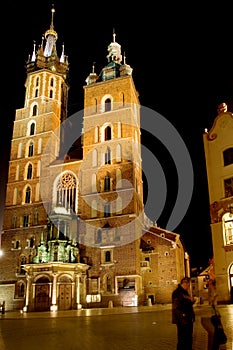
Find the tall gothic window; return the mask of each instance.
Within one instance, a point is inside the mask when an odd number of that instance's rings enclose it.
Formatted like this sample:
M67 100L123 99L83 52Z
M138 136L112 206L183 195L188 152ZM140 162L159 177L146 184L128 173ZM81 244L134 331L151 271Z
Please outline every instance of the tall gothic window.
M32 164L29 164L27 170L27 179L31 179L32 177Z
M30 135L34 135L35 133L35 123L32 123L30 127Z
M56 206L60 206L66 208L68 211L69 209L76 213L76 200L77 184L76 179L72 174L67 172L68 173L63 173L61 177L59 178L56 189L57 194L56 201Z
M105 129L104 133L105 139L105 141L110 140L111 140L111 127L109 126L108 125Z
M28 157L34 156L33 155L33 147L34 149L33 141L30 141L30 143L28 149Z
M25 197L25 203L30 203L31 197L31 189L29 186L26 188Z
M35 116L37 115L37 111L38 109L37 105L34 105L33 108L32 115Z

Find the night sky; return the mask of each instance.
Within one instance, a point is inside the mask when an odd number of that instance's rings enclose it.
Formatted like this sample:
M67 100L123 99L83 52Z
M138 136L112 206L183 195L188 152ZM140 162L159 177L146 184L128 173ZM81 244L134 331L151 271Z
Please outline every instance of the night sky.
M194 174L194 186L191 202L183 219L173 231L180 234L191 259L191 266L206 266L212 254L208 194L203 142L202 137L205 128L210 129L217 114L217 105L223 102L228 103L228 110L233 111L232 26L232 11L229 4L211 4L211 7L197 2L190 3L185 7L175 2L171 4L150 2L139 5L122 2L86 2L79 4L69 0L53 2L46 1L34 2L13 0L3 5L2 14L8 21L1 21L1 83L2 89L1 118L2 124L0 141L1 159L1 214L3 209L3 201L15 109L22 108L24 103L25 63L33 48L33 41L40 45L42 35L50 27L52 3L55 7L54 28L58 32L57 50L59 54L64 43L70 66L69 116L83 108L83 87L94 61L97 74L107 63L107 48L112 40L113 28L116 33L116 39L126 56L126 61L133 69L133 77L141 105L152 109L168 120L181 136L191 157ZM171 156L159 141L147 132L142 133L142 145L153 152L160 163L166 177L168 194L164 209L157 221L158 226L165 228L174 205L178 185L175 167ZM150 186L145 175L144 180L145 187L144 198L146 202Z

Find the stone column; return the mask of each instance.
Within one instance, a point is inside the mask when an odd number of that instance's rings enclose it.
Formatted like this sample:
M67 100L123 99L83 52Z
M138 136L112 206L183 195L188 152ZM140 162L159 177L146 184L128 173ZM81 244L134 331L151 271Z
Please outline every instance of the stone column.
M82 305L80 303L80 275L77 274L76 277L76 299L77 309L81 309L82 307Z
M31 284L31 276L27 275L26 280L27 282L26 287L26 291L25 304L23 308L23 312L27 312L28 311L29 299ZM35 288L35 284L34 287L32 288Z
M57 311L58 307L57 303L56 305L57 297L57 274L55 273L53 273L53 277L52 292L52 305L50 306L50 310L53 311Z

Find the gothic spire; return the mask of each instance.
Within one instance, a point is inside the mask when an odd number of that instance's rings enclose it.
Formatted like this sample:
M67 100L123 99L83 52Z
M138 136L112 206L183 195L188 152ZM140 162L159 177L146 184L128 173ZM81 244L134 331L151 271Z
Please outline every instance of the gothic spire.
M32 56L29 57L27 64L27 72L31 72L36 70L45 68L50 70L58 72L66 77L69 69L68 58L65 54L64 49L64 43L62 46L62 50L60 58L58 57L56 48L56 44L58 35L54 28L54 19L55 9L52 5L51 14L51 20L49 29L45 31L44 35L42 37L42 41L36 52L36 45L34 41Z
M56 41L58 37L57 33L54 29L54 16L55 10L53 6L52 5L51 14L52 12L51 19L50 29L49 29L45 32L46 46L45 44L44 56L46 57L50 57L55 50L56 52Z

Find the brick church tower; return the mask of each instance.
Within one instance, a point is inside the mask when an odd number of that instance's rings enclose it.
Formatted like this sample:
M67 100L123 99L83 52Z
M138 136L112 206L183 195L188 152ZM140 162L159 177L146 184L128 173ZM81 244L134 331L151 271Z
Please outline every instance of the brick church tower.
M94 65L84 87L84 110L68 117L67 108L69 85L69 64L62 45L60 57L56 48L58 35L54 28L54 7L50 27L45 33L41 44L36 49L36 43L26 65L25 100L24 107L16 111L10 156L2 238L3 255L0 266L0 299L6 300L6 309L22 309L26 311L65 310L86 307L106 307L110 304L115 306L140 305L150 298L153 303L170 302L171 293L179 279L189 272L189 257L178 234L159 228L148 219L144 212L141 153L140 108L139 96L133 81L132 70L122 55L115 32L107 50L107 64L97 75Z

